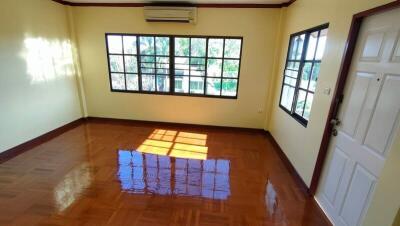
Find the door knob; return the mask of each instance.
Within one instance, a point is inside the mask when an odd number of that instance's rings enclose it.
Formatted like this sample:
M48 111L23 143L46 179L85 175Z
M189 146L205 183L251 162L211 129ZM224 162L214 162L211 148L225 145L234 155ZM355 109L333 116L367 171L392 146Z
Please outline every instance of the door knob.
M333 129L332 131L332 135L335 136L339 135L338 134L338 133L337 129Z
M342 123L341 122L339 119L335 118L332 118L334 119L331 119L330 123L334 126L338 126Z

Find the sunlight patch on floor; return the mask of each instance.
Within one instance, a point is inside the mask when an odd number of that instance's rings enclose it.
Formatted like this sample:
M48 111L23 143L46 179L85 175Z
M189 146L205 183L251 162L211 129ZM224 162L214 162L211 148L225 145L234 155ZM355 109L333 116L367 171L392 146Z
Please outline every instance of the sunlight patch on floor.
M143 153L155 154L179 158L183 158L205 160L207 159L208 148L206 145L207 135L205 134L181 132L170 130L156 129L136 150Z

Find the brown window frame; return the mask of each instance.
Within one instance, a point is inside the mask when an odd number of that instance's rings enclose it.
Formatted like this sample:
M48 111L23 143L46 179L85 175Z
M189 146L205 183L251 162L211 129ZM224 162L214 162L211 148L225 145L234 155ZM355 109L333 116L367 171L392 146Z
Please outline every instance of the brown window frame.
M243 37L237 36L210 36L188 35L173 35L151 34L141 34L119 33L105 33L107 59L109 76L110 92L134 93L164 95L184 96L217 98L232 99L237 99L238 97L239 86L241 66L243 46ZM154 41L158 37L169 37L169 75L169 92L157 91L157 82L155 84L154 91L146 91L142 89L142 76L140 58L141 60L140 45L139 41L140 37L153 37ZM175 58L180 56L175 56L175 38L190 38L190 43L193 38L201 38L206 39L206 56L202 57L193 57L196 58L203 58L205 61L205 67L204 76L194 76L189 74L189 84L188 93L175 92L175 78L183 76L176 75L175 70ZM137 57L137 62L138 90L128 90L126 81L127 77L126 74L136 74L134 73L126 73L125 56L129 56L133 55ZM240 53L239 58L229 58L225 57L225 39L235 39L240 40ZM208 57L208 45L210 39L223 39L223 46L222 57ZM207 71L207 63L209 59L222 59L221 73L221 77L209 77ZM223 76L224 70L224 65L225 60L229 60L231 59L239 61L238 70L238 74L236 78ZM122 54L118 53L110 53L109 50L108 36L121 36L122 44ZM223 91L222 86L223 79L235 79L237 82L235 96L222 95ZM124 53L123 38L125 36L132 36L136 37L136 54L128 54ZM204 88L202 94L196 93L191 93L190 84L190 77L200 77L204 78ZM219 95L215 95L207 94L207 78L221 79L220 91ZM123 72L111 72L110 57L114 55L122 56L123 60ZM124 74L125 88L123 89L114 89L112 85L112 74ZM192 57L191 54L191 49L189 46L189 56L184 56L189 59L189 72L190 70L190 65ZM157 74L155 73L155 80L157 80ZM153 57L157 57L156 52L155 52Z

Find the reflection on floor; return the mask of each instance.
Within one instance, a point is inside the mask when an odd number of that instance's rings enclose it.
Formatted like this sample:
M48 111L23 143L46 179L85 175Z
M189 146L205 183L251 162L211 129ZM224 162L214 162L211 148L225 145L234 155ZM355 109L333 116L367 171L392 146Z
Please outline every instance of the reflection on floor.
M324 226L329 224L313 199L306 196L295 182L276 152L269 138L255 131L193 127L166 126L160 129L158 124L124 124L89 121L0 165L0 226L104 226L279 226Z
M207 135L205 134L182 132L171 130L156 129L139 147L137 151L141 152L154 154L161 155L167 155L173 157L185 158L194 159L201 159L205 160L207 157L208 147L204 145L206 145Z
M213 199L227 199L230 194L229 174L230 168L230 164L229 160L219 159L218 160L212 159L204 160L173 158L161 155L145 154L137 151L119 150L119 170L118 174L121 184L122 190L134 193L141 194L175 195L184 196L196 196Z
M92 178L90 174L91 172L88 164L84 163L83 164L72 169L69 173L65 175L63 180L55 187L54 192L54 197L58 211L61 212L68 208L71 205L78 199L82 192L90 186Z

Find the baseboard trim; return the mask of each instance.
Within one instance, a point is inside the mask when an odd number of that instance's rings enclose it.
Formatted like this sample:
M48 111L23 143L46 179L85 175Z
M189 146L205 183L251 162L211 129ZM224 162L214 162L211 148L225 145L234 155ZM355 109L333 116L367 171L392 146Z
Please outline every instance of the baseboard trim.
M5 151L1 153L0 154L0 163L2 163L11 159L31 149L64 133L69 130L74 128L84 123L86 119L82 118L73 121L55 129L37 137Z
M285 165L287 169L290 173L300 188L308 197L312 197L312 195L309 188L304 181L295 168L282 149L276 141L272 135L269 131L265 131L265 135L270 139L273 145L274 145L278 155Z
M205 125L182 123L168 122L150 121L127 119L106 118L98 117L89 117L85 118L81 118L48 132L31 140L25 142L17 146L0 153L0 164L15 157L35 147L60 135L80 125L88 122L95 123L103 123L123 125L148 126L160 127L161 126L165 128L177 128L175 127L193 129L193 128L207 130L227 130L241 132L248 132L261 134L266 136L271 142L274 145L278 155L301 189L306 195L310 196L311 194L309 189L294 167L272 135L269 132L262 129L252 128L247 128L223 126Z
M180 123L170 122L148 121L139 120L123 119L110 118L94 117L89 117L85 118L80 118L55 129L12 148L0 153L0 164L9 160L25 152L58 136L80 125L88 122L97 123L104 123L124 125L147 126L151 126L158 127L162 126L166 128L176 128L174 127L184 128L186 127L191 129L196 128L206 130L234 130L238 132L247 132L263 134L265 130L254 128L246 128L236 127L222 126L206 125L194 124Z
M225 126L205 125L199 124L181 123L173 122L151 121L142 120L126 119L109 118L99 117L87 117L86 119L88 122L101 123L117 124L124 125L134 125L139 126L141 125L146 126L150 126L159 127L161 126L169 128L179 127L180 128L185 128L185 127L193 129L193 127L200 129L213 130L226 130L226 129L244 132L256 132L261 134L265 132L264 131L263 129L253 128L235 127Z

